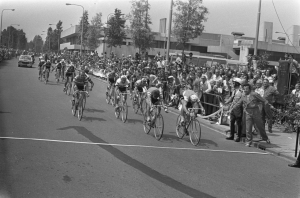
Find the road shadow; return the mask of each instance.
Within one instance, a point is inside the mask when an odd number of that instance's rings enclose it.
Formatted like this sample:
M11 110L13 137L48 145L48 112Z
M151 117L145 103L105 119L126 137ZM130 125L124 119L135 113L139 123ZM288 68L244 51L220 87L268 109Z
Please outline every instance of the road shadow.
M218 147L218 144L215 142L211 140L204 139L200 139L199 147L200 146L206 146L204 147L210 148L210 146Z
M0 111L0 114L10 113L12 112L8 112Z
M103 121L107 121L105 119L96 117L87 117L83 116L82 119L82 120L87 121L93 122L94 121L98 121L102 122Z
M118 149L113 146L110 145L109 144L99 137L95 135L84 127L80 126L68 126L70 127L66 127L58 129L56 130L67 130L72 129L76 130L79 134L90 140L91 142L96 143L101 143L97 145L105 150L118 159L124 163L143 173L149 177L154 179L188 196L195 198L214 198L214 197L210 195L200 191L197 189L190 187L185 184L178 181L151 168L137 160L124 153Z
M178 138L176 135L175 133L175 135L163 134L163 135L160 141L165 142L171 143L176 142L182 142L183 140ZM169 133L171 133L170 131Z
M83 110L91 113L95 113L95 112L99 113L103 113L106 111L102 110L95 109L86 108Z
M142 120L134 119L127 119L127 122L130 123L137 124L135 123L143 124L143 121Z

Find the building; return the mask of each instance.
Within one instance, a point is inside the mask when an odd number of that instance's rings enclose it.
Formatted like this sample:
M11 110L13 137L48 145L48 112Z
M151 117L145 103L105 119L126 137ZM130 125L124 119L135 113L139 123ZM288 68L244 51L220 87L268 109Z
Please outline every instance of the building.
M207 33L204 32L197 38L190 40L185 46L185 51L191 51L195 54L216 55L230 59L239 60L242 62L247 62L247 56L254 53L254 48L255 38L244 36L244 34L240 32L234 32L230 35ZM280 58L283 58L285 53L289 53L294 55L294 58L300 62L300 49L299 44L300 26L296 25L293 26L293 32L290 43L285 37L279 37L278 40L273 40L273 22L264 22L263 30L262 28L264 39L258 41L258 54L266 52L270 54L269 59L270 63L275 65ZM126 55L133 55L140 50L133 46L129 30L126 30L127 37L120 47L108 47L105 41L106 39L104 33L100 40L99 46L96 50L100 56L100 54L114 52L117 56ZM73 50L80 51L80 45L76 44L78 41L78 32L79 26L77 25L64 30L61 34L63 41L60 46L61 50L66 48L69 50ZM148 51L149 56L154 56L159 52L163 55L165 55L167 43L167 39L164 34L157 32L153 32L155 38L151 47ZM178 45L175 38L171 37L170 50L172 52L181 52L184 46ZM89 50L87 47L82 50Z

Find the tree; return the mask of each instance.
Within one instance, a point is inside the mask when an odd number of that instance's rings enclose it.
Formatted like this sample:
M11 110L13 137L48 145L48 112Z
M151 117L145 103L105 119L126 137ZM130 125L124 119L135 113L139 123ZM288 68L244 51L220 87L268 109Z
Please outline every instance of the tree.
M135 47L139 48L139 51L145 52L148 48L149 50L154 39L154 37L148 24L152 24L151 19L148 13L150 9L150 4L149 6L148 0L133 0L132 2L131 11L128 17L129 17L131 21L130 26L130 31L132 35L132 37L133 43Z
M51 51L52 47L51 42L53 42L53 31L51 27L49 27L47 31L47 35L46 40L44 44L44 51Z
M121 10L117 9L115 9L115 11L114 16L109 19L107 23L108 27L105 32L106 32L107 40L108 47L112 47L121 46L123 42L126 38L126 34L124 30L126 20L122 19L121 16L122 15Z
M82 44L84 48L87 46L87 41L88 33L87 35L89 28L88 13L88 12L89 11L85 10L82 17L81 18L79 24L79 33L78 37L79 39L79 43L77 44L81 44L81 40L82 26L82 19L83 21L83 39Z
M202 0L188 0L188 2L184 2L180 0L176 0L178 1L175 3L176 11L173 15L174 15L174 21L173 19L174 26L172 31L172 35L177 38L177 42L183 46L183 54L184 52L185 46L187 42L191 39L197 38L203 32L204 28L203 22L207 21L206 15L208 14L208 9L202 5Z
M254 59L254 64L255 62L257 68L263 70L267 69L267 68L269 64L268 59L270 55L266 52L265 52L261 54L254 56L256 55L251 56L251 55L247 57L248 59L248 65L249 67L253 67L254 65L253 66L253 61Z
M43 44L43 40L41 36L40 35L36 35L32 41L33 46L32 47L29 43L29 45L32 50L33 51L37 52L41 52L42 50Z
M87 46L90 48L88 49L95 50L99 45L99 41L101 29L102 25L102 21L101 16L102 18L102 13L100 12L95 14L97 15L93 17L91 21L91 25L89 25L89 26L86 37L87 37Z
M87 34L87 43L86 43L89 48L89 49L94 50L98 47L99 43L98 39L99 37L97 35L97 30L94 26L90 26L89 29L88 33Z

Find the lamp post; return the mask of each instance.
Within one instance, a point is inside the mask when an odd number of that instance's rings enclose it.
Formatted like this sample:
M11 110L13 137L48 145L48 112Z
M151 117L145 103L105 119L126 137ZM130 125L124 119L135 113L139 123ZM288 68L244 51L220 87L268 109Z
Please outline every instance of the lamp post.
M1 38L2 34L2 23L3 13L5 10L9 10L13 11L16 9L3 9L1 13L1 19L0 32L0 46L1 44L2 38L1 40L2 36Z
M80 50L80 54L82 57L82 51L83 37L83 23L84 11L84 7L82 5L74 4L66 3L66 5L72 5L82 7L83 11L82 18L82 22L81 27L82 25L81 30L81 43Z
M9 33L8 46L8 50L9 48L10 44L9 46L10 42L10 37L11 31L10 33L11 29L10 27L9 29ZM19 24L18 24L12 24L9 26L15 26L13 25L20 26ZM12 45L13 47L13 43L12 41ZM13 37L12 38L13 40Z

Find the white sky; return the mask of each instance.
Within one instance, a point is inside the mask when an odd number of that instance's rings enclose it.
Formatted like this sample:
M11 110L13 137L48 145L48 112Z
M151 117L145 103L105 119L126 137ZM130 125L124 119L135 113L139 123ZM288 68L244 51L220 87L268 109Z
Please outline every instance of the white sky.
M32 40L35 35L40 35L48 28L50 23L56 24L60 19L63 23L63 29L67 29L72 25L78 24L82 13L82 8L77 6L65 6L66 3L80 4L88 11L90 21L97 12L102 12L102 21L106 22L108 14L113 13L115 8L120 9L125 15L130 12L131 5L130 0L0 0L0 10L12 8L16 9L14 12L10 11L4 11L2 29L6 28L11 24L20 24L20 28L27 34L28 41ZM245 33L245 36L254 37L255 35L258 8L259 0L203 0L203 5L209 9L208 20L205 24L205 32L210 33L230 34L235 31ZM300 25L300 0L273 0L284 28L287 30L287 33L292 34L292 25ZM159 19L164 18L168 18L169 14L171 0L148 0L151 6L150 15L153 23L152 28L153 31L158 31L159 27ZM275 34L275 31L283 32L273 7L272 0L262 0L261 19L260 27L262 27L264 21L273 22L273 38L275 39L280 36L286 35ZM262 38L262 32L260 32L260 38ZM47 36L42 35L43 39Z

